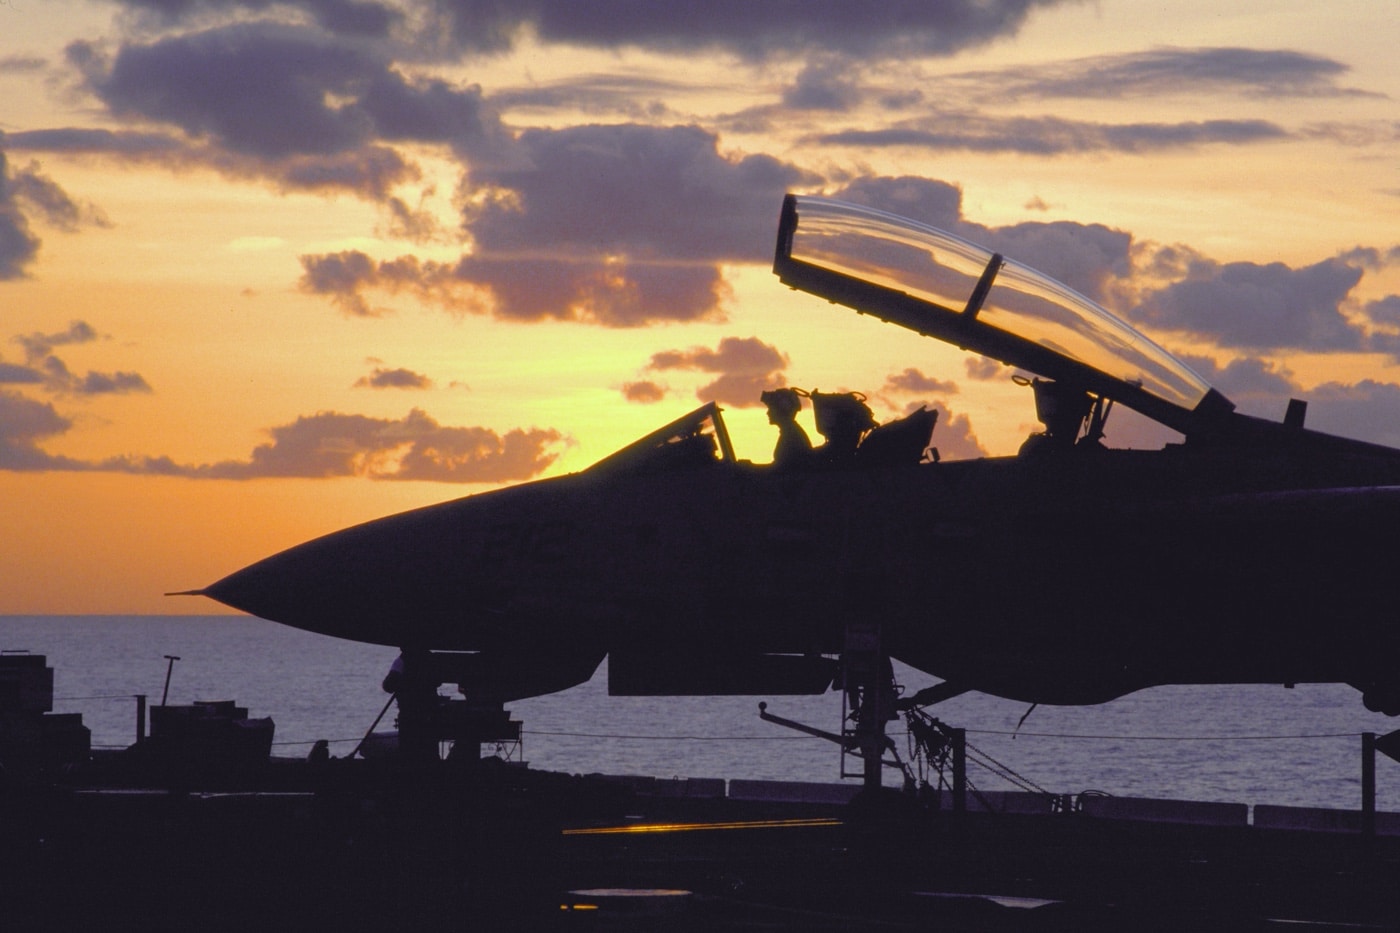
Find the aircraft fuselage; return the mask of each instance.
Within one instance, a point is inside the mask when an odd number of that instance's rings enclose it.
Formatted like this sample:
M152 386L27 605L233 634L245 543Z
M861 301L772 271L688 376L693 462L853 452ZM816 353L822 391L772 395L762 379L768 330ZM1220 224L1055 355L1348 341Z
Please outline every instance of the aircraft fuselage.
M248 567L208 588L205 594L259 616L316 632L388 645L477 652L536 661L610 653L679 664L769 653L837 654L848 621L878 621L892 656L924 671L998 695L1049 703L1092 703L1160 683L1345 681L1360 685L1390 678L1398 652L1393 600L1383 582L1394 565L1393 549L1376 545L1400 524L1400 466L1365 455L1328 466L1181 447L1153 452L1103 450L869 469L788 470L721 461L665 472L589 471L444 503L337 532Z

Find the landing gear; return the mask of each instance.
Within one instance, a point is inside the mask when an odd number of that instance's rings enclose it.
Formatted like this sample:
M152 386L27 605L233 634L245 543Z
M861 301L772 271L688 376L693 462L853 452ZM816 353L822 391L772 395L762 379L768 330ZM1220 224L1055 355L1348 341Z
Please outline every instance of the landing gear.
M886 733L887 724L897 718L899 710L899 686L895 683L889 655L883 648L879 624L851 623L846 630L837 685L843 692L843 726L839 735L768 713L766 703L759 703L761 719L831 741L841 746L841 777L862 777L864 790L873 793L882 789L884 766L898 768L909 782L910 772L899 756L895 745ZM851 770L848 761L852 757L860 762L860 770Z
M451 761L479 759L482 745L491 744L518 756L521 742L521 722L511 719L501 700L472 694L477 656L457 653L425 651L405 648L395 662L383 684L385 690L395 695L398 705L399 754L404 761L419 764L439 761L441 744L452 742ZM439 685L456 684L464 699L453 699L438 695Z
M878 624L848 624L840 664L840 677L837 684L843 691L843 730L838 736L767 712L767 703L759 703L761 719L837 743L842 749L841 777L862 777L864 791L873 794L883 788L883 768L892 767L902 771L906 793L927 790L926 770L938 770L940 790L945 767L950 767L953 810L965 811L968 786L966 777L967 749L964 730L951 728L926 714L924 708L967 692L968 688L944 682L924 689L908 698L901 697L888 653L883 648ZM886 731L887 725L901 714L905 716L911 736L912 764L904 762ZM848 758L860 760L859 771L848 770Z
M881 786L886 751L895 756L888 764L902 769L894 744L886 734L886 725L897 718L898 688L894 681L892 665L881 643L880 627L876 624L851 624L847 628L842 656L840 685L843 691L842 777L862 776L865 790L878 790ZM858 774L847 771L847 758L851 754L861 760L861 770Z

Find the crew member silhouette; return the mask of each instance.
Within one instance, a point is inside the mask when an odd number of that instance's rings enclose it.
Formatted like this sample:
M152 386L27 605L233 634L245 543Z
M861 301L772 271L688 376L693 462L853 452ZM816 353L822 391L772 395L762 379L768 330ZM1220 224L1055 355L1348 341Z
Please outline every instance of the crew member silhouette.
M768 421L779 428L779 436L774 451L773 464L777 467L791 467L809 459L811 452L811 441L802 426L797 423L796 418L802 407L802 396L798 390L791 388L782 388L763 392L760 397L768 411Z
M855 392L831 393L812 391L811 396L818 430L825 439L825 443L815 452L819 459L827 464L844 464L852 460L862 440L877 424L863 394Z

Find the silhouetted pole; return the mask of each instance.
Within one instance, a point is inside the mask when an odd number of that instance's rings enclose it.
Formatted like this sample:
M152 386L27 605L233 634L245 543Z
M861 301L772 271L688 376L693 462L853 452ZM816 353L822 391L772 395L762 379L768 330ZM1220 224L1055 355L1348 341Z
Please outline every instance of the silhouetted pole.
M1366 732L1362 734L1362 832L1368 836L1374 836L1376 827L1376 733Z
M162 698L161 706L164 707L166 704L171 677L173 669L173 663L181 658L177 656L167 655L164 656L168 661L167 671Z
M373 732L389 709L390 705L394 703L397 698L397 693L391 693L386 703L363 737L347 757L352 759L359 753L371 736Z
M136 740L138 744L144 741L146 737L146 710L147 698L145 694L134 695L136 702Z
M870 739L864 743L863 780L863 787L872 790L877 790L882 787L883 777L882 747L878 741L875 732L872 728Z

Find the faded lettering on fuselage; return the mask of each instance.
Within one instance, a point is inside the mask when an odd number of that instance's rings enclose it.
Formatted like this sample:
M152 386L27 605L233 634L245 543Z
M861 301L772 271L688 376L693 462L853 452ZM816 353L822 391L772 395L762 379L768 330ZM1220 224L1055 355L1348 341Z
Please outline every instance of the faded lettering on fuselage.
M569 556L574 527L572 523L563 521L545 521L541 522L513 522L494 525L488 529L483 544L481 557L482 563L500 565L515 562L540 563L559 563Z

